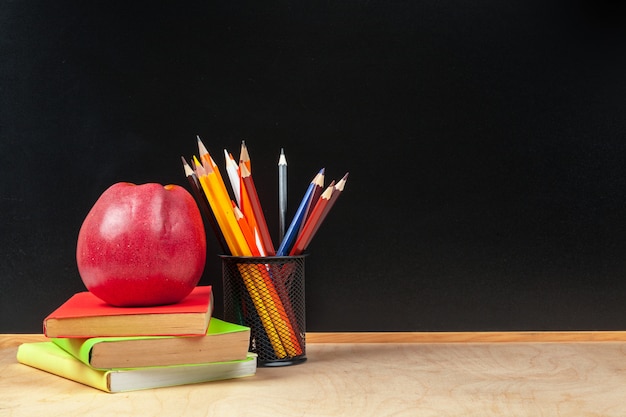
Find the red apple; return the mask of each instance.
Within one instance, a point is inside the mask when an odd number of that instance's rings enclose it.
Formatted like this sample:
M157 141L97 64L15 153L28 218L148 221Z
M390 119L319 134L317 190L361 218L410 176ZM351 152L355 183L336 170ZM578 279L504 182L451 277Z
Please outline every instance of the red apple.
M104 301L114 306L146 306L176 303L186 297L198 284L204 269L206 258L206 237L201 215L193 197L182 186L151 183L140 185L124 182L110 186L98 199L83 222L78 235L76 256L79 273L87 289Z

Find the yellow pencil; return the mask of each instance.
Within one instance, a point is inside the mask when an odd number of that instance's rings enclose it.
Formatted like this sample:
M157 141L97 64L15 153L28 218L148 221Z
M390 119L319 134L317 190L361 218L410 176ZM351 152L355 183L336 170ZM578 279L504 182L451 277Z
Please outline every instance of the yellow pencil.
M203 164L206 170L209 166L215 174L218 179L216 183L219 187L220 191L228 196L228 192L219 169L217 165L205 146L201 140L199 136L197 136L197 142L199 153L199 157Z
M214 192L210 185L206 175L206 171L202 165L198 163L196 163L197 176L203 191L214 214L227 246L231 253L234 254L238 249L237 243L234 239L232 233L229 232L229 226L224 214L221 210L217 202L217 198L215 197Z

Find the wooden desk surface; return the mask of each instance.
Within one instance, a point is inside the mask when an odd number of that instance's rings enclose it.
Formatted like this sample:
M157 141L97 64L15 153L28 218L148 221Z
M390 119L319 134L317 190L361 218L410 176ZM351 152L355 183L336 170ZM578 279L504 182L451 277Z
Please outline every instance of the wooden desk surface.
M626 416L626 341L587 342L429 343L307 343L308 361L300 365L281 368L259 368L256 376L242 379L118 394L108 394L17 363L15 358L17 345L24 341L42 340L41 336L0 336L0 416L76 416L105 417L140 416L269 416L357 416L361 417L404 416Z

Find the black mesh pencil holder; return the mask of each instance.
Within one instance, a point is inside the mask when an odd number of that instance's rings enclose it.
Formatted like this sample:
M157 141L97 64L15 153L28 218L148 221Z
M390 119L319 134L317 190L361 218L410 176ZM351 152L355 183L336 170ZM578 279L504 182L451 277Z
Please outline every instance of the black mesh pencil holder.
M246 326L251 329L250 351L258 354L258 366L283 366L301 363L306 360L305 339L305 298L304 273L305 256L250 257L221 256L224 299L224 320Z

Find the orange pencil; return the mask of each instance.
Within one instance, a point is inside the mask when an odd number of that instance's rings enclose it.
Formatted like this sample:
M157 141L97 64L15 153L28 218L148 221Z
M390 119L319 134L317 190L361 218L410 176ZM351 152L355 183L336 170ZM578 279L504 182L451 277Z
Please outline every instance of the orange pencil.
M266 251L262 241L260 237L260 233L255 216L249 193L247 191L240 174L240 169L238 169L240 185L239 188L241 197L240 208L250 227L255 237L255 245L261 253L261 256L266 256Z
M240 166L240 173L244 187L249 197L250 204L259 232L262 243L266 253L269 257L275 255L275 251L260 202L254 183L252 176L245 163L241 161Z
M248 243L249 248L253 256L262 256L259 250L256 245L254 234L240 209L236 205L233 201L233 209L235 216L245 238Z

